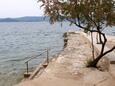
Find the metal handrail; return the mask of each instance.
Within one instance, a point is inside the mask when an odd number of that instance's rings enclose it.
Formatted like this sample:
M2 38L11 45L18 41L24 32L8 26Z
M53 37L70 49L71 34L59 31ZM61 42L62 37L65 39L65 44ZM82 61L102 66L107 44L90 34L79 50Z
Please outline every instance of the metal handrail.
M49 50L52 48L48 49L44 49L45 51L41 53L30 58L26 61L25 60L26 68L26 73L24 73L28 75L27 76L29 75L29 62L34 59L44 54L44 53L48 54L46 56L46 60L45 60L48 65L49 61ZM56 47L57 47L57 46L56 45Z
M24 62L26 63L32 60L33 59L34 59L40 56L46 52L47 51L40 53L40 54L35 56L31 58Z
M38 55L35 56L31 58L26 61L25 60L26 66L26 72L28 75L29 71L29 61L30 61L40 56L46 52L47 54L46 58L47 56L46 61L48 64L49 62L49 49L44 49L47 50L43 52Z

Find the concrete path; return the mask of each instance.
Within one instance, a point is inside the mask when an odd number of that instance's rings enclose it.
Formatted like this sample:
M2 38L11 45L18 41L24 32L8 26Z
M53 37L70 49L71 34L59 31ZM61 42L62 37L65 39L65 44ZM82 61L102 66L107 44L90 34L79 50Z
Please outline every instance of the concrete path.
M115 80L109 72L103 72L98 70L94 68L86 68L87 61L90 59L92 59L92 51L89 40L86 38L84 36L81 32L75 32L77 33L67 34L69 35L68 38L69 39L68 42L67 46L64 50L64 51L60 53L59 57L57 59L55 58L50 62L48 66L39 77L37 77L32 80L28 80L21 83L15 86L115 86Z

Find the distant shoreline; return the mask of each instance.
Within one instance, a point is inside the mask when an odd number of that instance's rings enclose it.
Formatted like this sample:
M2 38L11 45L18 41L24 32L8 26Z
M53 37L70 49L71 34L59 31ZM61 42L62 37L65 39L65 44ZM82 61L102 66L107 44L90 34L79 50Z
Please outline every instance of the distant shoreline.
M41 16L25 16L25 17L11 18L0 18L0 22L38 22L45 21L49 21L49 17Z

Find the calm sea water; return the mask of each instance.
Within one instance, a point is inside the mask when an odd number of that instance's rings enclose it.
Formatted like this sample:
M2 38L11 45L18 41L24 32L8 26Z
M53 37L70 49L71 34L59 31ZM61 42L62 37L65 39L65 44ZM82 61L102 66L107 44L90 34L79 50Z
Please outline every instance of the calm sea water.
M49 48L50 48L50 56L54 55L59 52L63 49L63 34L64 32L69 30L70 29L74 29L77 27L73 26L70 27L68 23L64 23L62 27L60 23L57 23L53 25L51 25L47 22L21 22L15 23L15 22L13 23L0 23L0 86L12 86L17 83L23 78L23 74L26 70L26 66L24 62L30 58L31 57L33 57L44 51L44 49ZM30 61L29 65L30 69L31 69L40 63L45 57L45 55L43 56L37 58L37 59Z
M63 23L63 25L61 28L61 23L58 23L51 25L47 22L15 22L11 23L0 23L0 86L12 86L17 83L23 78L23 74L26 70L26 66L24 62L28 60L31 57L33 57L39 54L45 50L43 49L49 48L50 50L50 56L54 55L60 52L63 48L63 34L65 31L72 30L79 30L77 27L73 26L69 26L69 23ZM32 60L29 64L29 68L32 69L42 61L45 57L45 55L41 56L36 59ZM109 29L105 30L106 33L111 35L115 35L115 33L111 33L114 32L115 32L115 27L112 27L112 30L109 26Z

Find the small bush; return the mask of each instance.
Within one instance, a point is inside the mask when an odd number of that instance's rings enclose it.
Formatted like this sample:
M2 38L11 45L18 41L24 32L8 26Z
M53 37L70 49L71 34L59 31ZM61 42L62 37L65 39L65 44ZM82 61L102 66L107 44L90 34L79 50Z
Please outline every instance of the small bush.
M91 65L93 60L91 59L87 59L85 63L86 67L90 67L88 66Z

